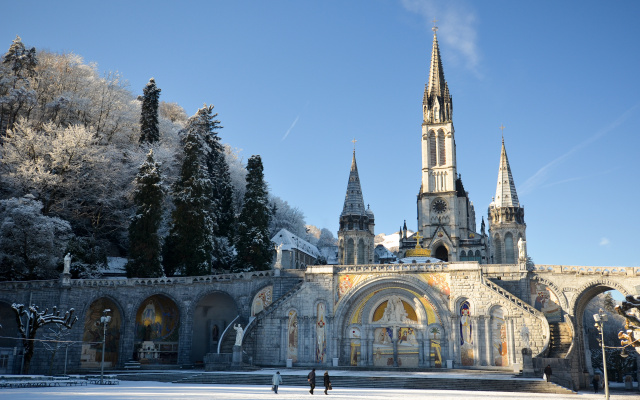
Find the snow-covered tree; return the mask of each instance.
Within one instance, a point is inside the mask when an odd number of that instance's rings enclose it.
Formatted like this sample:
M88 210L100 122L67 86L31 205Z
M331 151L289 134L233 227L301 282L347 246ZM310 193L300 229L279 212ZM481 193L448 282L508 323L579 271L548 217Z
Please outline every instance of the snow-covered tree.
M26 307L22 304L13 303L11 307L14 310L18 326L18 330L23 339L24 357L24 365L22 373L27 374L29 371L30 363L34 350L34 340L39 329L43 326L50 324L54 324L62 326L68 329L72 328L79 317L73 315L75 310L72 308L63 315L61 315L57 307L53 307L52 313L48 313L48 308L41 312L38 307L34 305Z
M170 120L172 122L181 122L183 123L187 121L188 117L183 107L178 104L174 102L167 102L161 101L159 105L159 115L163 118Z
M36 102L36 94L31 87L31 83L35 75L35 71L38 61L35 48L27 49L22 42L21 38L18 36L13 41L7 52L2 58L2 62L0 65L0 138L7 129L11 129L19 116L28 114Z
M133 201L136 206L136 211L129 226L129 233L130 259L126 266L128 277L159 277L163 275L161 260L161 245L158 233L162 217L163 192L162 181L159 164L154 159L152 150L150 150L145 161L140 167L134 183Z
M143 90L140 125L141 125L140 138L140 143L153 143L159 141L159 122L158 118L159 98L161 89L157 88L154 78L151 78Z
M303 239L307 240L307 232L304 214L299 208L290 206L288 202L276 196L271 196L270 201L270 208L272 212L272 216L269 227L270 237L272 237L283 228Z
M42 203L34 199L31 195L20 198L12 198L5 200L0 200L0 280L16 280L49 279L57 277L67 243L72 236L71 226L68 222L61 219L42 215Z
M184 157L181 169L180 176L173 186L173 196L175 208L172 214L172 222L170 233L165 242L165 248L163 252L165 272L168 276L175 275L205 275L211 273L212 256L214 245L214 233L216 229L215 217L212 213L213 208L212 193L213 189L205 160L205 146L197 120L187 124L186 135L184 139ZM197 118L197 114L189 120Z
M237 253L236 270L266 270L270 268L272 259L273 247L270 240L269 227L271 212L269 207L267 187L264 181L263 164L259 155L255 155L249 158L247 165L246 188L242 210L239 217L236 245Z
M615 313L615 307L616 305L614 300L610 291L608 291L603 294L603 304L604 310L605 310L611 313Z
M337 246L337 241L332 232L326 228L322 228L320 235L320 236L316 245L319 248L334 246Z

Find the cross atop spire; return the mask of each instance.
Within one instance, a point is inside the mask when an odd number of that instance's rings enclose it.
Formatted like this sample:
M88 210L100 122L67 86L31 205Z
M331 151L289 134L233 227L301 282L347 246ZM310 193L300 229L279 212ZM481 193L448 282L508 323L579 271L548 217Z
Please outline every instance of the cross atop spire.
M437 32L438 28L436 25L437 21L435 17L432 22L433 22L434 25L432 29L434 31L434 35Z
M353 150L355 153L355 146L357 141L355 138L352 140L353 146Z

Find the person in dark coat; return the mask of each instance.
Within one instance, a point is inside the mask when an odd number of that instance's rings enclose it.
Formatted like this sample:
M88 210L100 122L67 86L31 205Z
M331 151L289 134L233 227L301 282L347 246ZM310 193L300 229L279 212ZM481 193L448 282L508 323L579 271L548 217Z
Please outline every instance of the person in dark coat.
M545 367L544 372L547 383L548 382L550 381L550 377L552 374L552 370L549 364Z
M328 395L328 390L331 389L331 385L330 378L328 372L329 371L325 371L324 376L324 385L325 389L324 391L325 395Z
M310 394L313 394L314 389L316 385L316 379L315 368L313 368L311 372L308 375L308 380L310 387L310 391L309 389Z
M592 379L592 384L594 389L594 393L597 394L599 389L600 381L600 375L595 373Z

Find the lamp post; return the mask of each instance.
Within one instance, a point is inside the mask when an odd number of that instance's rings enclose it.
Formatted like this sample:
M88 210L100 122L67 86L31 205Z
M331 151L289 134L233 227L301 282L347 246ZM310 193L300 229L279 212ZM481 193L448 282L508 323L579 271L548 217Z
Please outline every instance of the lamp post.
M607 316L601 308L598 313L593 315L595 322L595 326L598 330L600 334L600 342L602 350L603 358L604 385L605 387L605 399L609 400L609 391L607 370L606 359L605 347L604 342L604 323L608 320Z
M111 316L106 315L112 310L108 309L103 310L103 315L100 319L100 322L103 326L103 331L102 350L101 371L101 375L100 384L102 385L104 382L104 355L105 351L106 333L107 324L111 321Z

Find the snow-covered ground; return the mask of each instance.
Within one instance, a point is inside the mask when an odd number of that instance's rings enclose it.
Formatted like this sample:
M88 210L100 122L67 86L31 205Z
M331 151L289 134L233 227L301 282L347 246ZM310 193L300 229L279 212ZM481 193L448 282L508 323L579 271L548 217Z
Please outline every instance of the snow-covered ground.
M179 384L152 382L139 382L124 381L118 386L101 386L95 385L72 387L0 389L0 399L21 400L59 399L64 400L96 399L109 400L146 400L163 398L185 400L200 400L205 399L228 400L244 399L251 400L267 398L290 399L312 398L307 388L281 386L278 395L272 393L269 386L211 385ZM435 398L439 400L503 400L546 399L563 400L602 399L604 394L581 393L573 395L512 393L496 392L477 392L457 390L411 390L389 389L336 388L330 392L330 398L354 400L363 399L376 399L385 400L394 399L411 400ZM610 399L640 399L637 391L632 393L613 393ZM318 387L313 395L325 397L323 391ZM473 389L471 383L468 389Z

